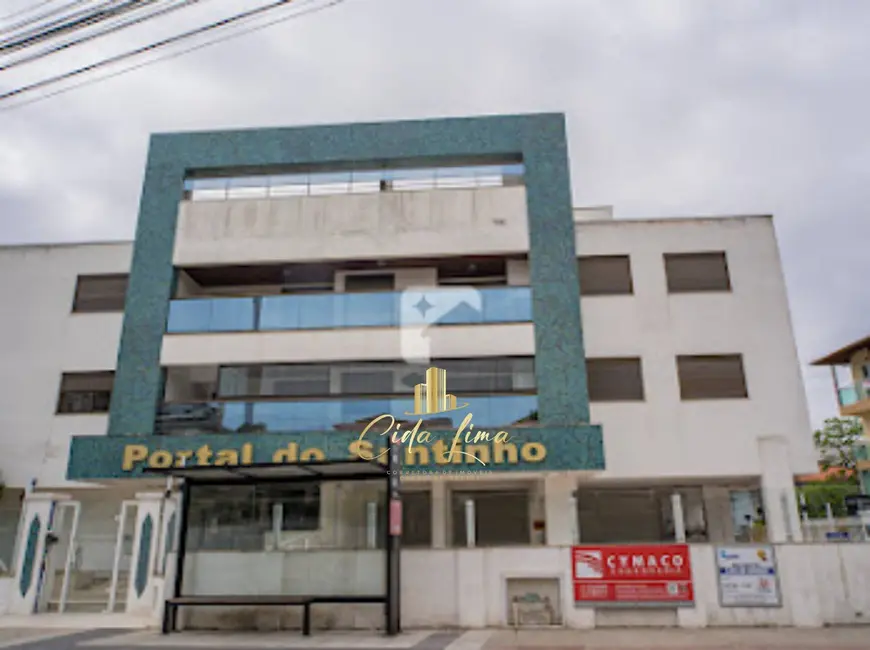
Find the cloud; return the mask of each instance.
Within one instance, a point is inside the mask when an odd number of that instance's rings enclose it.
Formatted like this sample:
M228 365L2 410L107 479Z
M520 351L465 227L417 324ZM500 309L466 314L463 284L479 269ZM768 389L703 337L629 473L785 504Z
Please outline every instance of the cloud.
M866 117L869 112L870 4L843 0L821 3L810 0L609 1L571 0L348 0L337 7L14 111L0 113L0 216L4 243L132 237L149 132L156 132L558 110L567 113L575 205L613 204L618 217L774 212L802 363L866 333L866 243L870 238L870 220L867 216L870 158ZM5 87L167 35L256 3L239 0L214 0L137 31L3 80ZM834 412L831 389L818 371L807 369L807 383L814 423Z

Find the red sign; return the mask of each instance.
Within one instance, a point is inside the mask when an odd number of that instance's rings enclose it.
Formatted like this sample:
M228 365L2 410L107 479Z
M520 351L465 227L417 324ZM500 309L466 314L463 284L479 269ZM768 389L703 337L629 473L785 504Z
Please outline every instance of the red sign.
M647 545L623 545L577 546L572 549L572 570L575 603L601 604L618 603L669 604L693 603L693 591L689 547L685 544L651 544Z
M400 536L402 533L402 502L398 499L392 499L390 502L389 517L389 528L391 536Z

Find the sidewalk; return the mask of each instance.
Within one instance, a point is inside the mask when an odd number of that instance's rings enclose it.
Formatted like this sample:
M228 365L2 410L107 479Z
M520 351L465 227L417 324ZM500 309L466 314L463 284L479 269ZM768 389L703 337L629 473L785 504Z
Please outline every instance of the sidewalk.
M495 630L483 646L484 650L510 650L518 648L593 650L651 650L655 649L732 650L870 650L870 626L812 629L778 628L712 628L695 630L650 628L577 630L558 629L548 630Z

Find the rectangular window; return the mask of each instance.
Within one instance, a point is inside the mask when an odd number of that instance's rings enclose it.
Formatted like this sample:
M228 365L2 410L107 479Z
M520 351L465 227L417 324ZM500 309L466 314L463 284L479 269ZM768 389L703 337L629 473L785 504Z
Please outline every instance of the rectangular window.
M392 394L396 392L394 374L391 369L380 370L363 366L357 369L351 367L340 374L340 393L350 395L357 394Z
M62 375L57 411L59 413L107 413L109 408L114 375L113 371L66 373Z
M590 401L596 402L617 401L644 401L644 395L641 362L640 358L588 358L587 363L587 370Z
M476 546L530 545L531 541L530 518L530 496L527 490L494 490L490 491L452 492L452 535L453 545L459 547L467 547L466 501L470 500L474 502Z
M677 366L682 400L730 398L744 398L748 397L743 364L741 355L710 355L706 356L677 356Z
M320 488L317 484L303 487L287 487L279 485L269 485L258 488L266 493L266 498L271 510L281 512L282 530L287 531L314 531L320 529Z
M217 383L207 382L198 386L199 394L205 396L215 393L218 399L237 399L262 397L322 397L346 395L394 395L407 397L413 394L414 386L424 381L426 369L431 365L447 370L450 390L459 395L476 394L533 393L536 387L534 357L493 357L488 358L453 360L435 360L425 365L411 365L399 362L377 362L321 364L285 364L242 366L226 366L220 368ZM172 382L187 386L191 379L176 375L171 369Z
M392 291L395 289L395 275L391 273L387 274L353 274L345 276L345 293L359 292Z
M128 280L128 276L124 274L114 274L110 275L78 275L73 306L73 312L123 312Z
M507 263L505 259L488 259L484 258L478 259L473 258L461 259L447 259L437 264L438 284L443 286L460 285L493 286L507 286Z
M219 370L218 393L219 398L236 398L266 396L276 397L323 396L330 394L330 367L326 365L280 365L223 367Z
M432 529L431 494L427 491L419 492L406 492L402 494L402 547L430 547L432 543Z
M627 295L633 293L630 259L628 255L609 255L605 256L592 256L578 258L578 269L582 296L610 295Z
M664 258L668 289L669 293L730 291L731 289L726 256L725 252L711 252L707 253L691 253L665 254Z

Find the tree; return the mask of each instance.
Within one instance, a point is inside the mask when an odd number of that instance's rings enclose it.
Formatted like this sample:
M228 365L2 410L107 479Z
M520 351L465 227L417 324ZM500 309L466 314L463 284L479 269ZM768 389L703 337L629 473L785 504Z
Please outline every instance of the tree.
M836 517L847 517L846 497L860 492L858 486L853 483L848 483L827 481L807 484L797 488L798 500L802 495L808 517L813 520L827 517L826 504L830 503L832 507L832 514Z
M829 418L825 420L823 428L815 431L813 436L814 442L821 455L821 460L820 464L823 470L836 469L839 475L836 480L858 484L859 478L856 469L856 460L855 447L863 435L863 429L860 421L855 418Z

